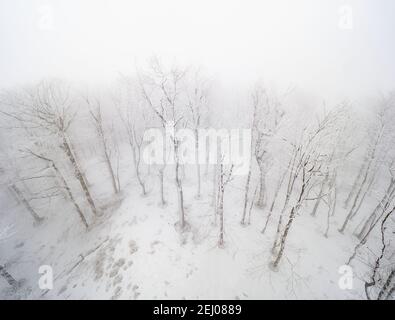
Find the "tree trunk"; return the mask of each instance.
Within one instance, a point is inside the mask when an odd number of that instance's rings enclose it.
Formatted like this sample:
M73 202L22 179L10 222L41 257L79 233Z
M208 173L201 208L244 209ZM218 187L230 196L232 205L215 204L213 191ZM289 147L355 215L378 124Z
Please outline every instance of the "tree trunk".
M339 231L341 233L343 233L349 221L356 213L354 210L357 204L359 198L361 194L362 190L365 185L369 175L369 172L375 158L376 150L382 136L382 129L377 135L375 142L371 150L368 150L368 154L367 156L368 162L365 170L365 165L362 166L360 170L361 176L363 173L363 179L354 200L353 205L343 224L343 225ZM374 180L374 172L372 175L372 180L373 178ZM359 173L357 179L358 181L359 179ZM373 180L370 182L372 183L374 181ZM358 207L362 204L360 203Z
M208 152L209 148L209 144L207 141L206 146L206 156L205 171L204 176L205 174L205 178L207 178L209 171L209 163L210 153Z
M354 211L353 215L351 216L351 220L352 220L354 216L358 213L362 205L363 204L366 197L366 196L370 190L372 185L373 185L375 179L374 175L373 175L370 180L361 198L357 207Z
M245 220L247 212L248 198L249 189L251 176L251 164L250 166L247 178L245 189L244 203L243 212L241 223L243 225L245 224Z
M277 226L275 238L271 251L274 254L276 252L276 248L277 248L280 235L282 227L282 224L283 216L287 207L288 203L290 199L290 193L287 193L283 208L280 214Z
M16 290L18 287L19 286L17 281L8 273L5 267L5 266L0 265L0 276L2 276L13 289Z
M143 180L142 178L141 180L140 169L140 155L137 156L135 148L132 147L133 153L134 169L135 167L137 180L138 181L144 196L148 193L147 192L145 188L145 184Z
M358 249L364 244L365 244L368 238L368 237L377 224L381 219L383 216L384 214L385 216L382 223L384 223L395 210L395 207L387 213L385 214L386 211L384 209L383 211L380 215L370 227L366 234L365 235L355 247L353 253L350 257L348 261L347 260L347 264L348 266L355 257Z
M223 177L224 175L223 170L223 166L221 163L220 167L219 184L218 206L218 212L220 220L220 231L218 244L220 248L224 246L224 210L223 206L224 188L224 184Z
M96 108L96 112L90 111L91 115L93 119L98 137L102 145L104 155L104 159L106 163L107 168L111 178L113 190L116 195L119 191L116 180L113 168L110 157L110 153L106 139L103 126L102 115L100 105ZM89 105L89 100L88 103Z
M52 166L57 175L61 181L68 195L80 218L86 229L90 228L85 217L81 209L77 203L74 197L70 188L67 183L67 182L64 177L61 173L59 169L57 167L54 162L52 162Z
M387 294L385 299L388 300L390 300L395 292L395 283L388 292L388 294Z
M197 192L196 197L198 200L201 196L201 177L199 159L199 139L198 130L196 127L195 132L195 155L197 180Z
M337 192L336 179L334 182L335 186L334 184L334 192L333 207L331 214L333 216L335 215L337 203Z
M280 261L283 255L286 240L291 226L296 214L296 207L293 207L291 210L288 221L286 225L282 237L281 235L280 244L280 248L276 258L273 262L272 264L275 270L277 268Z
M182 183L180 175L180 167L178 155L178 141L174 141L174 153L176 165L175 168L175 179L178 195L178 199L180 218L179 225L182 231L183 230L184 230L186 226L185 212L184 207L184 197L183 192Z
M317 212L318 207L322 199L322 197L324 192L324 188L327 181L327 177L325 177L325 178L322 182L320 186L320 190L316 201L313 209L311 213L311 216L315 217Z
M344 207L347 208L351 199L355 196L356 190L358 186L359 181L361 178L363 174L365 168L365 164L362 164L360 168L357 176L355 179L351 189L346 200L345 199Z
M302 200L306 190L306 186L305 181L306 181L305 172L305 166L304 164L303 170L303 174L302 179L303 183L301 187L301 190L298 197L296 205L292 207L291 211L290 212L288 220L283 233L280 240L280 249L275 260L273 261L272 266L275 270L277 268L280 261L283 255L286 240L291 226L298 211L302 204L303 200ZM309 181L311 177L307 180L308 181ZM273 248L275 251L275 247L273 247Z
M115 176L114 172L109 155L105 146L104 149L105 147L105 152L104 150L106 164L111 177L112 184L114 193L117 194L119 191L117 185Z
M95 206L94 202L91 196L89 189L82 173L76 160L76 159L73 154L70 146L65 136L63 136L63 149L65 152L67 156L73 167L75 176L79 182L84 193L87 201L94 215L97 215L97 210Z
M223 200L223 196L224 190L223 192L223 187L220 188L219 205L218 211L220 222L220 230L219 241L218 243L219 247L223 247L224 245L224 217Z
M143 196L147 195L146 194L146 189L145 184L142 179L140 173L140 150L137 151L136 148L139 148L139 146L135 146L133 142L131 140L129 143L131 147L132 151L134 165L137 179L140 186L141 187ZM161 171L160 169L159 173L161 178L161 185L163 189L163 170ZM163 193L161 193L162 197L162 205L164 205ZM137 142L134 143L137 144Z
M179 165L177 162L176 167L176 182L178 194L180 218L180 225L181 229L184 229L185 227L185 219L184 202L183 193L182 184L180 180L179 173Z
M161 205L164 206L166 205L166 203L164 195L164 166L159 169L159 179L160 189L161 201Z
M355 217L356 212L354 212L354 211L358 204L358 201L361 195L363 189L366 183L368 177L370 164L369 164L367 168L362 182L354 199L353 204L342 226L339 230L340 233L344 233L345 230L349 222L354 215Z
M213 166L213 188L212 193L213 193L212 197L212 201L211 206L213 206L217 211L217 187L218 189L217 180L217 166L215 163Z
M254 201L256 197L256 195L258 191L258 186L256 186L253 196L251 200L250 207L249 206L248 220L247 224L250 225L251 221L251 216L252 210L254 203Z
M271 251L274 255L276 252L276 251L278 244L279 239L282 227L282 225L283 215L285 210L283 209L280 214L277 225L276 233L272 248L271 247Z
M31 215L33 218L35 223L37 224L41 223L44 219L45 218L40 217L31 206L28 200L25 198L23 194L15 184L13 184L12 183L11 188L15 193L17 197L22 203L27 210Z
M259 166L260 170L260 182L259 195L258 199L257 204L258 207L262 208L264 207L265 193L265 171L262 165Z
M333 176L331 178L327 177L328 181L329 181L328 186L329 191L328 194L328 209L327 214L326 229L324 233L324 237L328 238L329 231L330 227L330 220L333 215L334 217L335 207L336 209L337 195L337 188L336 181L337 173L335 169Z
M277 184L273 199L273 200L270 207L269 213L266 220L264 227L261 232L263 234L264 234L266 230L270 219L276 202L280 190L286 175L287 171L285 170Z
M378 295L377 300L382 300L383 296L388 289L391 284L393 277L394 279L395 273L395 269L392 269L392 270L383 286L380 291Z
M381 210L384 211L388 208L389 205L391 200L389 202L388 200L393 198L395 191L395 179L391 179L390 185L387 189L385 194L372 213L365 222L360 231L357 235L358 239L361 240L374 222L377 216L377 215Z
M271 251L274 254L278 245L278 241L280 236L282 225L283 216L287 207L292 194L295 183L297 177L297 173L295 171L295 166L298 149L295 149L287 167L287 169L285 175L289 169L288 183L287 185L286 196L283 207L281 211L277 226L277 228L274 242Z

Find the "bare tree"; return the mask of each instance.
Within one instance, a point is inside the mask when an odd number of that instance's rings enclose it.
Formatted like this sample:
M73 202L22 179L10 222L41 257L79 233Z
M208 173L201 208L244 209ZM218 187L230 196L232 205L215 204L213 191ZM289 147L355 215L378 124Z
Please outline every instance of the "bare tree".
M328 141L328 150L330 154L324 163L324 177L319 185L317 197L312 211L311 216L315 217L321 201L328 207L327 214L326 228L324 233L324 237L328 237L330 225L330 219L334 214L336 209L337 195L337 172L340 166L345 162L347 158L353 151L353 149L349 150L347 143L348 142L345 138L348 134L347 130L348 128L349 119L346 106L348 104L344 104L340 111L343 115L337 119L337 133L334 137L333 142Z
M386 223L391 215L395 211L395 206L386 214L381 223L380 234L381 232L381 244L382 244L381 248L380 253L376 259L374 264L372 273L369 282L365 281L365 291L367 299L371 300L371 295L369 289L377 284L377 280L376 277L378 273L381 266L381 263L384 257L386 249L389 243L386 240ZM381 299L382 297L389 287L395 272L393 268L388 277L378 295L377 299Z
M0 265L0 275L8 284L15 292L20 286L20 283L11 275L7 269L6 265ZM0 236L0 241L5 239L6 238L7 238L9 232L12 228L13 227L9 228L5 228L5 230L0 230L1 231Z
M360 239L358 243L355 247L352 254L346 264L350 264L355 257L358 251L367 241L370 235L378 223L382 221L381 225L383 230L385 222L390 216L393 213L394 209L387 211L395 197L394 192L391 188L393 188L392 183L393 176L391 176L391 181L388 189L387 190L386 194L376 207L374 211L371 215L366 222L368 223L367 229L362 229L360 234L358 235ZM387 192L391 189L389 193ZM363 231L363 236L361 235Z
M390 287L393 279L395 279L395 269L393 268L389 274L380 291L377 297L377 300L381 300L383 299L385 294L387 293L386 298L387 300L392 294L393 290L395 283L390 290ZM387 292L388 290L388 294Z
M298 144L294 146L294 154L291 164L291 172L289 184L294 184L299 181L300 184L295 203L291 208L289 213L288 218L281 236L279 240L279 250L271 264L272 269L277 269L279 263L284 253L285 245L290 229L297 214L305 201L310 200L317 200L309 197L312 189L320 182L318 178L323 176L322 168L326 153L323 147L326 139L331 136L333 127L339 115L339 110L335 110L327 114L318 124L317 128L309 132L303 131L302 136Z
M281 106L281 102L279 98L273 94L270 94L267 90L260 86L257 86L252 95L253 108L252 125L252 129L251 150L253 150L259 169L259 192L258 199L256 203L257 207L263 207L265 198L265 183L266 175L270 165L270 155L268 151L268 144L271 138L275 135L279 128L280 122L284 115L284 111ZM244 224L247 210L249 189L251 178L252 165L250 162L250 165L245 188L245 192L243 212L241 224Z
M21 127L26 130L30 137L37 138L36 145L42 146L46 143L45 140L51 139L55 146L60 148L64 153L65 157L73 169L74 175L79 183L87 201L93 213L97 215L97 210L86 181L69 138L69 129L75 118L76 114L73 110L73 102L70 96L70 88L58 81L51 81L49 82L42 82L31 89L24 90L19 92L12 92L3 97L3 104L10 107L11 111L2 111L1 113L21 123Z
M41 217L40 217L33 208L28 199L27 200L23 193L20 189L19 189L15 183L12 183L11 186L10 186L13 191L18 199L23 205L29 213L30 213L34 220L35 224L39 224L45 219Z
M294 187L298 176L297 171L298 165L297 160L297 156L300 150L293 143L292 147L292 151L290 159L287 168L284 173L284 175L288 175L287 181L287 185L286 190L284 203L278 219L275 237L271 251L273 253L275 253L279 244L280 235L283 227L283 219L285 212L288 207L289 202L293 193Z
M195 136L195 159L196 165L197 185L197 189L196 198L201 198L201 169L199 155L199 128L201 125L203 114L207 106L208 100L207 102L208 97L207 90L208 92L207 84L207 80L203 78L199 70L194 73L188 93L188 107L190 111L191 121Z
M178 127L186 127L186 120L184 114L185 107L181 108L181 85L187 71L176 67L165 70L161 63L157 58L152 58L150 66L150 70L151 74L146 74L144 80L139 73L139 80L142 94L148 105L157 117L163 128L169 129L174 133L170 136L173 146L173 155L175 163L175 184L177 189L178 199L178 205L180 217L178 224L179 230L184 230L188 225L185 218L184 195L181 174L181 167L179 149L181 142L176 134ZM154 94L147 91L146 85L151 85L152 90L157 92L159 102L155 103L153 99ZM160 175L163 183L163 171Z
M395 197L395 178L394 169L391 163L389 169L390 175L390 179L389 184L382 198L377 205L369 217L365 221L357 236L359 240L362 240L377 218L379 216L385 211L386 211L394 199Z
M134 124L129 114L128 113L126 119L123 118L128 137L129 145L132 151L133 159L136 175L138 181L142 191L142 195L145 196L147 193L145 182L142 176L141 169L141 162L143 142L143 136L137 132L136 126ZM162 198L162 204L164 201L163 196ZM163 194L163 189L160 193ZM163 181L163 179L160 180Z
M145 98L140 95L138 91L138 84L134 83L134 79L123 76L120 83L122 91L113 96L113 101L117 106L119 114L127 134L128 143L132 152L132 156L136 177L141 189L143 197L147 194L146 178L142 171L142 156L144 144L144 133L151 121L144 104ZM164 205L165 203L163 191L163 177L160 178L161 194L161 204ZM163 171L159 171L160 175L163 175Z
M266 89L258 88L253 99L257 101L253 104L257 106L257 111L255 125L254 129L256 133L255 150L255 156L260 172L260 185L257 206L263 207L265 194L265 179L268 168L268 156L269 158L267 147L271 137L276 134L279 128L280 122L284 115L284 111L281 107L281 101L273 94L270 95Z
M52 168L60 181L68 196L70 200L77 212L82 222L86 229L90 228L89 227L88 223L81 209L76 200L70 187L65 178L53 160L34 152L33 151L28 149L27 152L31 155L46 162L50 166L47 168Z
M328 188L327 202L328 206L327 215L326 228L324 234L325 237L328 238L330 226L330 222L331 218L334 214L336 209L337 199L337 186L336 182L337 176L337 170L335 169L329 181Z
M377 153L383 138L383 135L385 132L386 127L385 110L382 110L379 115L379 124L375 134L375 138L372 144L368 149L366 160L366 165L364 165L361 177L362 180L359 185L355 194L352 204L351 209L346 217L342 226L339 230L340 234L344 232L350 220L357 214L358 210L362 204L364 199L366 195L373 183L375 175L377 171Z
M241 221L241 225L245 225L246 218L247 214L248 201L249 195L250 182L251 178L251 165L250 163L249 173L248 171L247 179L245 187L244 200L243 213Z
M8 271L7 271L5 266L0 265L0 276L2 276L13 289L16 290L19 286L18 282L14 279Z
M248 202L249 198L249 193L250 185L252 170L252 164L250 160L248 173L245 188L244 201L243 212L241 222L242 225L245 225L245 221L247 213ZM256 90L252 96L253 104L252 128L253 129L252 133L251 142L251 152L252 154L253 139L255 131L257 119L257 112L259 101L259 91L257 88ZM252 155L251 153L251 157L252 159Z
M289 162L287 170L284 170L284 171L281 175L276 185L276 186L271 204L268 215L267 215L266 219L265 224L261 232L263 234L264 234L266 230L271 217L281 188L285 179L290 164Z
M295 174L299 175L299 169L301 172L301 177L302 183L300 192L295 205L291 209L288 219L281 237L279 241L279 250L277 256L272 263L273 268L277 268L283 254L285 248L285 244L289 231L294 219L300 208L302 204L306 199L306 196L309 192L310 184L314 176L319 170L318 161L318 157L316 157L311 164L309 158L305 159L302 158L301 166Z
M94 106L89 97L85 97L85 100L89 107L89 112L97 135L103 150L103 155L111 180L114 193L116 194L120 192L119 180L116 175L116 171L112 162L112 157L114 152L111 147L109 135L105 129L102 113L101 103L100 103L99 99L95 99Z
M218 167L216 163L213 167L213 174L212 183L213 181L212 188L212 197L211 206L214 206L212 207L217 208L217 193L218 185L217 181L218 173ZM215 212L216 214L216 209Z
M362 165L361 165L357 175L354 181L351 189L344 203L344 207L347 208L349 205L350 201L354 198L358 188L358 186L363 175L365 171L366 167L366 163L364 161Z
M218 197L217 210L220 221L220 228L219 239L218 243L219 247L223 247L224 245L224 197L225 189L226 185L230 182L232 177L233 165L231 165L230 169L226 173L223 162L223 156L219 165L218 191Z
M255 203L256 196L258 191L258 184L255 188L255 190L252 197L248 213L248 217L247 224L250 225L251 223L251 217L252 209Z

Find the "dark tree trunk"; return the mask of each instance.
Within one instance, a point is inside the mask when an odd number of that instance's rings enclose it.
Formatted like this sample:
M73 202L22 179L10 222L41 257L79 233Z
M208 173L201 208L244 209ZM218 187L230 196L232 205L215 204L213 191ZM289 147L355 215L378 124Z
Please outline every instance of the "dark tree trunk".
M241 223L243 225L245 224L246 214L247 214L248 196L250 183L251 175L251 168L250 166L249 170L246 183L245 190L244 202L243 213Z
M11 188L15 193L18 199L22 202L24 206L31 215L33 218L35 223L37 224L41 223L44 219L38 215L32 207L29 202L24 196L23 194L15 184L13 184L12 183Z
M89 226L87 221L81 209L77 203L67 182L53 161L52 162L52 166L55 171L57 175L61 181L68 195L80 218L86 229L88 229Z
M7 271L5 267L5 266L0 265L0 276L2 276L13 289L17 289L19 285L18 284L18 283Z
M76 160L69 144L65 136L63 136L63 149L65 152L68 158L71 163L74 170L74 173L81 186L81 187L84 192L86 199L89 204L92 211L96 216L97 214L97 210L92 197L90 193L89 189L82 173Z
M345 200L344 207L347 208L350 202L355 195L358 185L359 181L361 178L363 174L365 168L365 164L363 164L360 168L357 176L348 195L347 199Z

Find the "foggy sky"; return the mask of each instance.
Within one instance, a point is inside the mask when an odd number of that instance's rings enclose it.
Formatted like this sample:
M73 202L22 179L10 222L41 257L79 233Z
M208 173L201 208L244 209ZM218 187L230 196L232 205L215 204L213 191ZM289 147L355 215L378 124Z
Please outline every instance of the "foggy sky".
M250 1L234 0L221 1L151 0L139 1L71 0L33 1L29 0L0 0L0 88L38 80L44 77L63 77L77 81L106 83L111 81L120 73L134 72L135 64L154 54L176 59L182 63L202 65L208 72L230 86L247 86L258 78L287 85L291 84L323 95L354 98L361 95L373 94L395 88L395 0L359 0L351 1L329 0ZM339 29L339 7L350 4L353 11L353 29Z

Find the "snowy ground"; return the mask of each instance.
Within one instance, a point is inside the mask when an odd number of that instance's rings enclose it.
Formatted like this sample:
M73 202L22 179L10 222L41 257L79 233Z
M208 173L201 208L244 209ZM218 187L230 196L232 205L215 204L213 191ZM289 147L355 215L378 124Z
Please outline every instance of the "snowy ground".
M341 235L336 230L346 215L340 205L332 222L328 239L323 236L326 221L325 208L315 219L309 215L311 208L303 208L301 215L297 217L291 231L284 257L277 272L270 270L268 264L271 259L270 251L277 223L272 220L265 234L260 234L268 209L253 208L251 225L243 227L240 223L243 195L240 189L244 187L246 177L239 177L232 181L225 192L225 248L217 248L219 227L215 225L211 196L212 184L210 176L202 176L202 199L195 199L196 185L192 177L195 171L187 170L188 176L184 182L187 217L191 230L182 235L174 228L177 220L177 198L173 181L169 176L166 182L166 196L169 204L163 208L158 205L159 194L154 174L149 181L150 193L143 198L130 170L121 174L125 181L120 199L108 198L110 191L107 176L94 176L95 167L104 165L97 162L89 164L88 180L95 180L92 189L95 196L101 202L103 214L95 219L89 231L85 232L71 206L65 202L59 208L59 201L53 204L43 224L33 227L22 207L11 205L2 205L1 227L5 230L8 225L8 237L0 243L1 258L6 260L9 272L17 279L22 281L22 288L16 293L11 293L4 281L0 281L0 298L57 299L364 299L363 284L355 272L353 290L341 290L338 285L340 266L345 263L357 241L348 233ZM54 276L54 290L44 291L38 288L39 270L40 265L51 265Z

